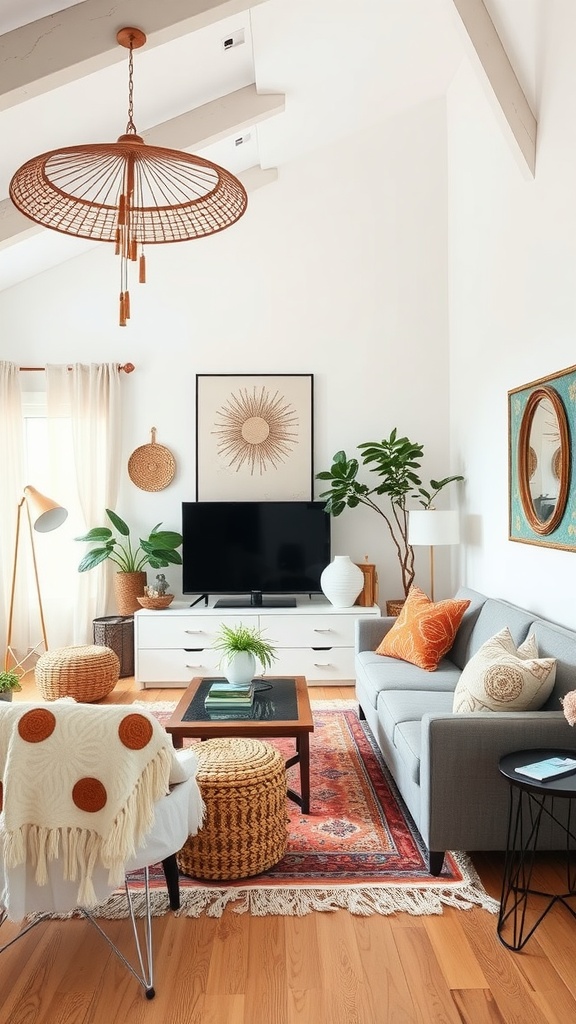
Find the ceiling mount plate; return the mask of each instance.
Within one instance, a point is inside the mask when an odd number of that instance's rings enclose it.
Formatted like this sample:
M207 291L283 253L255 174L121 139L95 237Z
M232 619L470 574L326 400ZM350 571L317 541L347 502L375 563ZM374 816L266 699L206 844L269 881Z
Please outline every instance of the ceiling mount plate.
M147 39L146 35L141 29L130 27L126 27L119 30L116 37L118 43L128 49L132 46L133 49L139 48L145 44Z

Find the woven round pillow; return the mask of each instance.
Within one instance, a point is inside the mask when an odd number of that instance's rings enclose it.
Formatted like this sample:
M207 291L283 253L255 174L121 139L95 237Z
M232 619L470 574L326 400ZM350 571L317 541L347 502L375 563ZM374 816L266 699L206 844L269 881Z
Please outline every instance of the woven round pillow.
M111 692L119 679L120 663L114 651L107 647L96 645L85 645L57 648L46 652L39 657L35 669L35 682L45 700L54 700L69 695L80 702L89 702L98 701Z
M218 880L240 879L261 873L280 861L284 855L287 841L286 776L284 760L277 749L267 742L249 738L216 738L201 743L196 747L199 765L196 777L206 808L204 822L197 835L190 837L176 856L180 872L195 878Z

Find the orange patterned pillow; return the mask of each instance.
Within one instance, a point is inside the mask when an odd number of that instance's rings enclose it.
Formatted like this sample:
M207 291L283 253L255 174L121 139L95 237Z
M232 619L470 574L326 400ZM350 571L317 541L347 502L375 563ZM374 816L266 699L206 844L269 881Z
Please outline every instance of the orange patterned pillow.
M396 622L385 636L376 650L377 654L390 656L412 663L425 670L432 671L436 669L441 659L451 647L464 613L470 604L470 600L445 600L433 603L418 587L412 586Z

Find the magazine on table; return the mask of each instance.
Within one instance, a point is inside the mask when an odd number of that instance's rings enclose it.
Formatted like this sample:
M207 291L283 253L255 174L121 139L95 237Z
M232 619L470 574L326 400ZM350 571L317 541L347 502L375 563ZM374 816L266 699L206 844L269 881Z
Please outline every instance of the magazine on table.
M550 781L572 773L576 771L576 758L553 756L518 767L514 770L519 774L538 781Z

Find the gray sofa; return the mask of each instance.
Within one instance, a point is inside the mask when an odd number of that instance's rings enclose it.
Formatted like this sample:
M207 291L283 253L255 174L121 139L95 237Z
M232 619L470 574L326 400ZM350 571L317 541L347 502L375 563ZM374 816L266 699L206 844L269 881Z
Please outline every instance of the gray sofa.
M553 747L576 749L576 730L568 726L559 699L576 687L576 633L502 600L493 599L463 587L455 597L471 600L451 649L435 671L428 672L406 662L373 653L395 620L387 617L356 620L356 693L361 717L367 721L429 852L430 873L440 875L445 850L502 850L506 848L509 792L507 783L497 770L500 757L515 750ZM556 680L552 694L541 710L529 712L498 712L452 713L453 693L462 668L483 643L507 625L517 646L534 632L540 657L557 658ZM542 830L539 845L542 849L560 849L563 835L550 820ZM566 807L569 801L556 801Z

